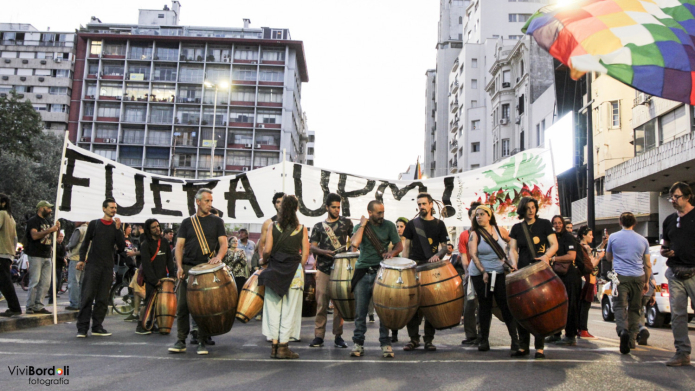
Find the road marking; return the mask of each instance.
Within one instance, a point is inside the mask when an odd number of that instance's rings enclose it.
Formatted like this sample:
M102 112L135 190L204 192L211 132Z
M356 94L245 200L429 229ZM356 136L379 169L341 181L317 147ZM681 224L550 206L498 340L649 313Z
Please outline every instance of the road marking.
M65 341L38 340L30 339L20 339L0 338L0 343L21 344L64 344L68 343L72 344L71 342ZM105 341L103 342L91 342L88 344L93 345L105 346L112 345L148 345L148 342L119 342L113 341L111 342Z

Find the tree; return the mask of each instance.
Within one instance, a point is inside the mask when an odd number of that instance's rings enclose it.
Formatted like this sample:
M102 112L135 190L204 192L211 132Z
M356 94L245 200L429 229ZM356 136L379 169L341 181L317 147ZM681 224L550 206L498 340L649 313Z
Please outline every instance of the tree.
M7 153L33 158L37 157L36 153L37 149L34 143L43 133L43 122L40 115L33 107L30 101L20 101L19 95L12 89L8 97L0 97L0 136L0 157Z

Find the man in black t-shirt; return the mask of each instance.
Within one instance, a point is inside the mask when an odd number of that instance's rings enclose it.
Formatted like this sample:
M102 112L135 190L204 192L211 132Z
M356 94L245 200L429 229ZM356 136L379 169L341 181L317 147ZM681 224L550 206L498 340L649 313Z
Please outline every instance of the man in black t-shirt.
M199 243L192 221L192 217L184 219L178 231L175 255L177 267L177 278L182 279L187 278L190 268L203 263L216 264L220 263L227 252L228 245L223 219L211 214L213 197L211 189L201 188L195 196L197 207L196 216L200 223L207 245ZM168 349L170 352L177 353L186 352L185 340L190 330L189 313L187 302L187 284L183 281L179 286L177 293L177 341L174 346ZM208 354L205 342L207 338L203 330L199 330L198 337L198 346L197 353L203 355ZM210 252L204 253L202 248L207 248Z
M57 222L52 227L47 219L52 212L53 205L46 201L40 201L37 205L37 214L27 221L25 251L28 257L29 263L29 293L27 299L26 310L26 314L48 314L52 313L45 309L42 300L46 293L51 282L52 268L52 264L51 257L53 233L59 231L61 223Z
M311 232L311 250L316 256L316 292L317 310L315 322L315 339L311 342L310 347L319 347L323 346L326 328L328 307L330 300L328 293L328 285L336 251L346 246L348 238L353 234L353 224L351 220L340 216L341 199L339 195L331 193L327 196L325 204L328 215L325 221L315 225ZM343 331L343 320L337 309L333 311L333 333L335 337L334 347L348 348L342 337Z
M433 198L427 193L419 193L417 200L420 216L409 221L406 225L403 235L406 239L402 257L411 259L420 265L430 262L438 262L447 253L447 245L449 241L448 232L443 221L434 217ZM404 347L404 351L411 351L418 347L420 339L419 327L423 317L416 313L406 326L411 341ZM433 343L435 329L429 321L425 320L424 350L435 351L436 347Z
M661 250L661 255L668 258L666 275L669 286L669 300L671 308L671 326L674 337L674 344L676 348L676 354L665 364L669 366L690 366L691 345L688 333L688 298L695 302L695 273L695 208L693 204L695 200L692 190L689 185L683 182L677 182L671 187L669 200L677 211L669 216L663 221L663 238Z

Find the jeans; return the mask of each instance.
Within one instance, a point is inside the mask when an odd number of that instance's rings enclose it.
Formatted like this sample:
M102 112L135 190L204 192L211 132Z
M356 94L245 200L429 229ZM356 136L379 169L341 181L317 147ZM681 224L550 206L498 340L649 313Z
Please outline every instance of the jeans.
M80 296L81 300L77 321L77 328L79 332L87 332L90 326L90 317L91 319L92 331L101 329L103 321L108 311L108 306L109 294L113 280L113 271L111 267L88 262L85 266L83 273L83 280L81 286L81 292Z
M12 260L7 258L0 257L0 293L6 298L9 310L21 313L22 310L15 291L12 281L11 272L10 273Z
M630 335L630 339L634 340L639 330L639 326L642 310L642 303L644 280L644 276L634 277L617 275L620 282L618 286L618 297L614 298L613 305L614 310L617 334L620 335L623 330L627 330Z
M668 280L670 297L669 298L671 309L671 327L674 337L674 345L678 354L679 353L690 355L691 351L691 345L688 333L688 298L695 301L695 276L685 280L681 280L676 277L669 268L665 275Z
M189 276L188 272L194 265L183 264L184 280L179 284L177 292L177 310L176 314L177 332L177 339L180 340L185 341L188 334L189 334L191 326L189 316L189 311L187 303L187 280ZM199 341L205 341L208 337L199 329L198 338ZM194 325L194 329L198 326Z
M78 262L79 261L71 260L69 262L68 279L69 301L70 306L74 308L80 308L80 298L82 278L83 271L75 269Z
M371 302L373 289L376 277L376 273L368 273L354 286L354 293L356 305L356 310L355 329L352 341L356 344L363 345L365 340L365 336L367 329L367 325L366 321L369 304ZM391 341L389 334L389 329L382 323L380 318L379 336L380 346L391 346Z
M26 306L26 310L33 310L37 311L43 309L44 307L42 300L46 294L51 281L52 267L52 262L50 258L47 258L28 256L29 264L29 293Z

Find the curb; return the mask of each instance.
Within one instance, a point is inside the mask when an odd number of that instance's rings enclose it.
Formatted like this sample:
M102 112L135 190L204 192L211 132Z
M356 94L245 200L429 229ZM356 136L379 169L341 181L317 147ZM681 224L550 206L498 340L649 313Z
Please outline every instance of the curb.
M22 314L22 315L9 318L0 318L0 333L2 333L31 328L53 325L53 315L51 314L32 315ZM74 321L77 319L78 311L58 311L57 320L59 324ZM121 316L111 310L110 306L106 316Z

